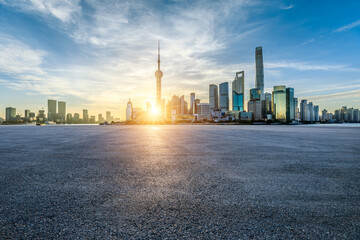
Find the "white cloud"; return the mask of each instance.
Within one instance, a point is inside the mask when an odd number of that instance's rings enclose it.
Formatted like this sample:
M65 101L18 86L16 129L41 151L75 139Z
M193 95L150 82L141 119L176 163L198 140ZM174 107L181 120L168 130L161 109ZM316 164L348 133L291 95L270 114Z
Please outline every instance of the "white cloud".
M316 70L321 71L335 70L350 71L360 71L360 69L353 68L346 65L320 65L308 62L293 62L279 61L276 61L272 62L264 62L265 68L273 69L284 68L289 68L304 71Z
M291 9L295 7L295 5L291 4L289 6L281 8L285 10Z
M360 26L360 19L352 23L339 28L334 30L334 32L341 32L349 30L353 28L358 27Z

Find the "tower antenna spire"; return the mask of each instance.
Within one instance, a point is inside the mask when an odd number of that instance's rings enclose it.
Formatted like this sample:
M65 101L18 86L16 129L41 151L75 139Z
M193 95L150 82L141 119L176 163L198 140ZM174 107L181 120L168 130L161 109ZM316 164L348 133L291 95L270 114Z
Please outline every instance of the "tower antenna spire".
M160 40L158 40L158 70L160 70Z

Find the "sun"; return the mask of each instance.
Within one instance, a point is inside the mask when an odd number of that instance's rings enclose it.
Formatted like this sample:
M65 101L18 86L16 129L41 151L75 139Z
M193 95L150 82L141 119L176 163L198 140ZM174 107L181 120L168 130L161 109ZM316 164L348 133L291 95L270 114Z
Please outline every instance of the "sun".
M159 108L157 106L153 106L151 110L152 115L154 116L158 116L160 112Z

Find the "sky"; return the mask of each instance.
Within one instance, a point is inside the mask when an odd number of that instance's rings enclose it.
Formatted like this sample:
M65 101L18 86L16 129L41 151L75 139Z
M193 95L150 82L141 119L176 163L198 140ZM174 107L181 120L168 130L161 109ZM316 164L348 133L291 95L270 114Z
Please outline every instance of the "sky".
M271 92L274 85L284 85L295 88L295 97L312 101L322 109L334 110L344 106L360 108L360 1L306 0L229 0L219 1L193 0L153 1L39 0L0 0L0 117L4 117L6 107L16 107L18 113L24 115L25 108L38 113L39 108L47 110L47 99L63 100L67 102L67 112L73 113L88 109L91 116L111 111L114 116L124 119L127 101L129 97L135 107L145 108L147 101L155 102L156 80L154 74L157 68L157 40L161 42L161 69L164 73L162 80L162 95L167 101L174 95L183 96L188 102L192 91L203 102L208 102L208 85L234 81L236 71L245 71L245 101L249 99L249 89L255 87L255 47L263 46L265 91Z

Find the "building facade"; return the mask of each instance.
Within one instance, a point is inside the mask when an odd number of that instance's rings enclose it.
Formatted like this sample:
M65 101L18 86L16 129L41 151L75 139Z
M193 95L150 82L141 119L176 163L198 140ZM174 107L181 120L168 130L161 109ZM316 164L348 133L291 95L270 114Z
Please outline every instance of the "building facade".
M273 87L272 98L272 116L274 120L281 121L286 121L286 86L282 86L275 86Z
M220 104L221 111L224 112L229 111L229 91L228 82L224 82L219 85Z
M237 72L234 80L232 83L232 110L235 111L244 111L244 71L239 71L241 72Z
M210 111L214 111L214 110L219 108L219 99L218 92L219 94L218 87L219 86L212 84L210 84L209 87L209 97Z

